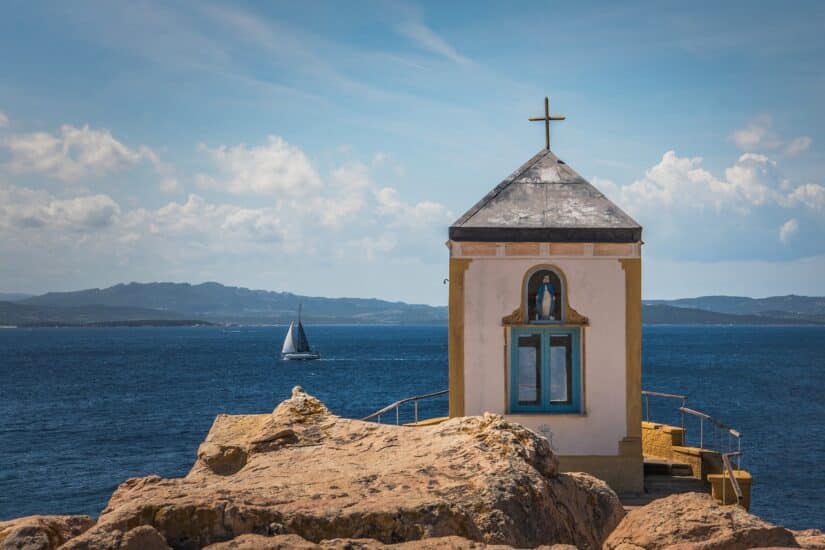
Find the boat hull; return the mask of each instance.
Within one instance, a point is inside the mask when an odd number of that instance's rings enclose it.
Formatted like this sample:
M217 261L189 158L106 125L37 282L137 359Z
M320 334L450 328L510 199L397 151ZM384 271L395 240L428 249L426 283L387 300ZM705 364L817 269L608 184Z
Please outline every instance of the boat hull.
M290 353L282 353L282 360L315 360L320 359L320 354L317 352L292 352Z

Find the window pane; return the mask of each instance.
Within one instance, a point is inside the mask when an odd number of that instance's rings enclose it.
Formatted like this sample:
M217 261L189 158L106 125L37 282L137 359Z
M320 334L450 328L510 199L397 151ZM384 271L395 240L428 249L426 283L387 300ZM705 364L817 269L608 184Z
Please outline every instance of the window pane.
M541 340L539 335L531 335L518 337L518 363L517 380L518 386L517 391L519 403L526 404L536 404L540 402L540 370L541 366L540 345Z
M570 386L571 378L571 340L569 335L565 336L552 336L549 358L550 368L549 378L550 382L550 401L554 403L569 403L571 399L571 390Z

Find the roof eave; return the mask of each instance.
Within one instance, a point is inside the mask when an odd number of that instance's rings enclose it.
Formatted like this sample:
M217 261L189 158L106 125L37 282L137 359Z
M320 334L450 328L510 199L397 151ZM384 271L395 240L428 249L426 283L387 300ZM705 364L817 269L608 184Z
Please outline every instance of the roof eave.
M449 228L449 237L452 241L475 242L565 242L588 243L633 243L640 242L642 238L642 227L636 227L605 228L601 227L587 228L580 227L560 228L545 227L533 228L509 227L465 227L454 225Z

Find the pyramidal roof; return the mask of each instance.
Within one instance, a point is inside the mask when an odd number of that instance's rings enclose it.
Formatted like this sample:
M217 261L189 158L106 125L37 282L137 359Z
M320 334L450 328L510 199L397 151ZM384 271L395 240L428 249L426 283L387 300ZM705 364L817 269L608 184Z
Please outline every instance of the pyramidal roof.
M626 243L641 241L642 229L640 225L548 149L543 149L491 191L449 228L449 238L454 241L519 242L594 242Z

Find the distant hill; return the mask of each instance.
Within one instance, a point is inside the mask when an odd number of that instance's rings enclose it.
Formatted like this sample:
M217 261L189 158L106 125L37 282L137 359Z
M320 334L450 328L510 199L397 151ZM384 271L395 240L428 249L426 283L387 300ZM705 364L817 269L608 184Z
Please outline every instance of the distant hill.
M664 305L681 308L688 308L737 315L752 315L769 318L794 320L802 322L807 321L825 322L825 297L813 297L793 295L756 298L725 296L707 296L669 300L644 300L644 305Z
M52 292L19 301L20 305L55 308L77 307L93 305L114 308L143 308L172 315L176 318L199 319L220 322L257 323L285 323L295 318L299 304L303 304L303 319L312 323L386 323L390 324L433 323L445 323L447 318L447 308L363 298L331 298L302 296L286 292L277 292L226 286L212 282L194 285L183 283L138 283L120 284L104 289L91 289L72 292Z
M447 308L363 298L333 298L302 296L286 292L278 292L232 287L210 282L196 285L185 283L139 283L119 284L105 289L90 289L71 292L52 292L37 296L24 297L16 301L0 301L0 325L118 324L150 321L184 323L203 321L217 323L259 324L284 324L295 318L299 304L303 304L303 319L310 323L399 324L442 324L447 322ZM647 300L643 302L643 323L648 324L825 324L825 298L790 295L757 299L741 297L711 296L673 300Z
M10 293L0 292L0 302L6 301L13 302L21 300L32 297L34 295L22 293Z
M66 325L100 323L116 321L165 320L183 320L184 316L179 313L134 307L112 307L96 305L86 305L67 307L44 306L23 304L3 301L0 305L0 325Z
M821 321L810 319L778 316L774 317L766 315L740 315L716 312L693 308L672 306L663 304L643 304L642 315L643 324L663 324L686 325L718 324L723 325L810 325L825 324L825 318Z

